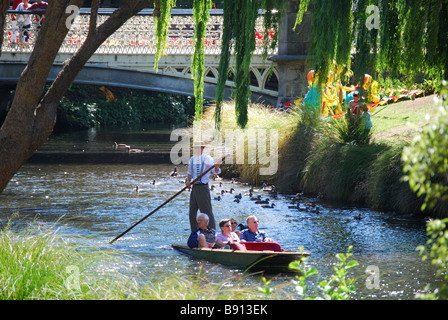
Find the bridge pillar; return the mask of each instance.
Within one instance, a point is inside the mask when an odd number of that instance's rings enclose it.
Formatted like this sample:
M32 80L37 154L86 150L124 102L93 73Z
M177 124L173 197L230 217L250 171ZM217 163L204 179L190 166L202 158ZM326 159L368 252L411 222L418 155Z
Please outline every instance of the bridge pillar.
M278 55L269 58L274 62L278 72L278 92L277 107L284 103L294 100L305 95L308 89L306 77L309 68L306 64L306 60L309 48L310 48L312 39L311 32L311 14L306 11L301 25L296 28L296 31L293 31L299 6L300 0L288 0L287 3L286 13L282 19L279 29L278 50Z

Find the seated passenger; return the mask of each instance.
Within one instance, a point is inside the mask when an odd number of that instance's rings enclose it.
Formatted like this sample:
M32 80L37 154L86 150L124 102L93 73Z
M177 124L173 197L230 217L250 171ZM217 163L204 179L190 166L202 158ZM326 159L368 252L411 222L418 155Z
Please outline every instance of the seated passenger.
M237 225L238 227L237 220L236 222L235 218L230 218L229 221L230 219L231 228L231 232L234 232L239 238L240 230L237 230Z
M217 235L216 239L216 243L219 247L223 248L224 247L231 242L239 242L239 239L237 234L231 231L231 219L225 219L220 221L219 226L221 229L221 233Z
M273 239L267 237L266 233L263 231L259 231L258 228L258 220L256 216L255 215L251 215L247 217L246 222L247 220L248 229L243 230L240 235L240 241L261 242L273 242Z
M216 235L216 231L208 227L209 219L208 215L204 213L199 213L196 219L198 225L198 229L192 232L189 237L187 244L190 248L197 248L195 247L204 248L211 248L215 247Z

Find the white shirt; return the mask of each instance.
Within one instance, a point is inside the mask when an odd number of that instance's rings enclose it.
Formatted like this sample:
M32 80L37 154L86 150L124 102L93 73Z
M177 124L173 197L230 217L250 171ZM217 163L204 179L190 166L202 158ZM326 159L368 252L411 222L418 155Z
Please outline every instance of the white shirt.
M23 26L24 24L25 26L31 24L31 14L27 14L25 15L18 15L18 19L17 19L19 22L23 22ZM25 11L24 5L23 2L17 6L16 11Z
M188 169L187 173L192 176L192 181L202 174L202 173L206 171L215 164L213 158L205 154L201 154L200 156L194 155L196 156L191 157L189 162ZM209 178L210 172L212 172L217 175L221 173L221 169L219 167L217 170L213 169L203 176L200 180L196 181L196 183L203 183L205 184L209 182Z

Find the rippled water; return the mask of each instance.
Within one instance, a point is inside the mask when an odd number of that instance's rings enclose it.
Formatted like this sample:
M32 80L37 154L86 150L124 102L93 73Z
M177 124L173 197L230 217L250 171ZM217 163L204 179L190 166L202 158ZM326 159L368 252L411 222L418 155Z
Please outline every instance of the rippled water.
M35 161L23 166L0 196L0 220L5 225L9 216L17 212L21 213L14 223L26 223L36 218L51 224L60 219L67 235L88 236L89 244L107 248L121 253L135 265L143 279L152 277L156 273L175 272L179 274L193 274L202 266L211 280L220 281L241 271L205 262L193 260L171 248L173 242L186 242L189 233L188 210L189 192L183 193L121 238L111 246L107 243L162 203L183 187L182 181L186 173L186 167L179 167L181 176L174 178L168 177L174 166L168 163L108 164L85 161L81 164L58 161L58 155L62 153L80 153L90 150L113 153L112 145L115 140L129 136L129 132L89 132L53 137L40 151L54 154L52 165ZM346 251L349 245L353 245L353 256L360 264L354 271L358 281L359 297L370 299L410 299L427 284L434 281L436 271L426 262L422 262L415 248L427 240L424 222L373 211L369 209L328 204L315 199L305 199L316 203L320 210L319 214L290 209L290 195L279 195L274 208L262 209L245 195L240 203L234 203L234 194L226 194L221 201L212 201L216 221L232 216L242 223L249 214L256 214L260 221L260 227L283 246L284 250L297 250L300 246L312 253L305 265L317 267L321 274L321 278L327 278L333 274L333 267L337 261L334 254ZM380 288L376 290L365 289L366 269L370 265L378 266L380 273ZM151 134L146 130L132 133L132 137L125 143L151 148L154 143L148 138ZM157 130L153 132L159 145L169 146L169 130ZM235 188L235 193L247 193L248 186L223 180L223 189ZM282 276L275 279L278 283L290 281L293 276ZM360 212L364 219L358 220L352 218ZM253 282L258 283L260 277L252 276ZM263 197L269 195L260 191Z

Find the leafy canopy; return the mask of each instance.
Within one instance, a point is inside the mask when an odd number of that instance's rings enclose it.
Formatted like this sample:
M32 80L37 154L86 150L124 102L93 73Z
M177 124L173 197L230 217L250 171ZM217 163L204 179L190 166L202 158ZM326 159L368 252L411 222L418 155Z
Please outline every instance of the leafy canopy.
M313 40L310 54L313 60L313 67L324 84L330 70L334 70L338 67L349 70L352 64L355 83L361 83L365 73L380 74L395 78L399 76L406 78L411 82L419 75L440 80L447 78L448 54L448 1L442 0L301 0L297 17L296 26L301 24L305 12L309 9L313 17L312 22L312 28Z

